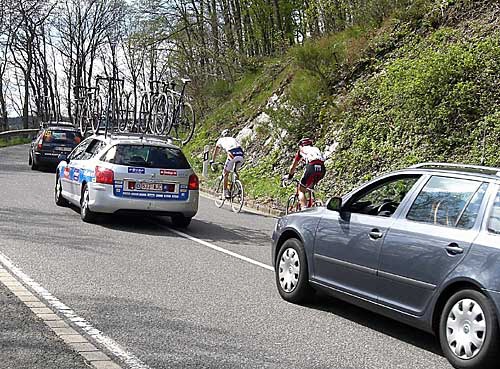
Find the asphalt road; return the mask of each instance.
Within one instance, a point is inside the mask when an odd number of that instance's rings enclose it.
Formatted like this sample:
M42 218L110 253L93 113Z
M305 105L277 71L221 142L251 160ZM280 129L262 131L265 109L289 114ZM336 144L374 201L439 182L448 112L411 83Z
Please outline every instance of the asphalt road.
M27 165L27 145L0 149L0 252L8 257L22 270L56 297L150 368L330 368L334 369L451 368L441 352L436 339L430 335L335 299L318 297L316 302L308 306L298 306L282 301L277 292L272 271L220 252L172 232L167 218L141 218L105 217L100 224L87 224L82 222L76 209L56 207L53 200L54 174L50 172L33 172ZM248 213L235 215L227 208L217 209L211 200L201 198L200 210L185 233L270 266L270 237L275 219Z

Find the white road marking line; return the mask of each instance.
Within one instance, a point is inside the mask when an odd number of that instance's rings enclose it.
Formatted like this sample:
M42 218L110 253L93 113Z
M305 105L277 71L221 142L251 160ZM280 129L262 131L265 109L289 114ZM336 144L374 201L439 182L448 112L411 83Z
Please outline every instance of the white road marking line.
M157 225L174 233L185 238L200 244L216 251L232 256L241 260L260 267L274 272L274 268L271 266L252 259L247 257L228 250L211 243L195 237L185 233L169 227L156 221L152 221Z
M114 355L124 361L130 369L152 369L145 364L132 354L123 349L119 344L95 328L83 318L79 317L74 311L55 297L43 287L32 279L19 268L15 266L9 258L0 252L0 264L3 264L4 268L17 277L25 285L29 287L34 291L56 311L81 329L98 343L109 351Z

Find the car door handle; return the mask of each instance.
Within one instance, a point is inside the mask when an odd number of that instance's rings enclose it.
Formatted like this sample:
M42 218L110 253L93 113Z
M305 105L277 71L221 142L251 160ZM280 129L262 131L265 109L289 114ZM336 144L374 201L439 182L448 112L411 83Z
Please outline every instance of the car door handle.
M455 243L451 243L445 248L448 254L453 255L462 254L464 251L464 249L460 247Z
M379 239L383 237L383 233L379 230L375 228L376 229L372 229L369 233L369 237L374 240Z

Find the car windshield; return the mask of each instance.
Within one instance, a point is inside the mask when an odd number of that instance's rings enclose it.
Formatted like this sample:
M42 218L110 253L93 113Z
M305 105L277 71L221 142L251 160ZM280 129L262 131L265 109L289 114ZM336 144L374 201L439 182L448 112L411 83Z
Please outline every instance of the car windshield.
M106 156L106 160L115 164L122 165L147 167L152 168L185 169L191 168L181 149L149 145L117 145L110 150Z
M76 131L62 130L57 130L47 129L44 133L43 138L44 142L60 144L77 144L81 142L81 137L80 133Z

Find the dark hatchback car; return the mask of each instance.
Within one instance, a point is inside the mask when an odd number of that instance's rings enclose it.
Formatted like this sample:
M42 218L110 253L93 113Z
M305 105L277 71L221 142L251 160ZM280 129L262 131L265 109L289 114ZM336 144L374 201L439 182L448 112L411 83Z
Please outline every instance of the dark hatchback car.
M313 209L289 215L279 219L273 234L272 255L278 291L285 300L296 303L305 303L315 290L321 290L339 298L437 335L446 358L457 368L498 368L499 350L500 279L500 168L433 163L427 163L385 175L369 182L344 196L330 199L326 207Z
M28 162L32 169L35 170L42 166L56 166L60 162L59 155L62 154L67 155L79 144L82 139L80 131L70 124L58 123L48 123L41 127L41 128L31 143Z

